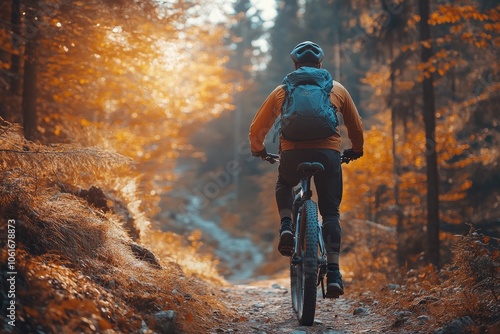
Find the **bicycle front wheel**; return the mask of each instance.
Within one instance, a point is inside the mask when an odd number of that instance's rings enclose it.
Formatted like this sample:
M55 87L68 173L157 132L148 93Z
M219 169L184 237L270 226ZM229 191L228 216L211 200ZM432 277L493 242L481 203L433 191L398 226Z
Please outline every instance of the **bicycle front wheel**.
M294 264L292 260L291 269L291 279L292 297L293 305L297 315L300 324L306 326L311 326L314 321L317 292L318 262L319 238L317 204L311 200L306 200L303 204L301 216L298 247L296 256L301 260Z

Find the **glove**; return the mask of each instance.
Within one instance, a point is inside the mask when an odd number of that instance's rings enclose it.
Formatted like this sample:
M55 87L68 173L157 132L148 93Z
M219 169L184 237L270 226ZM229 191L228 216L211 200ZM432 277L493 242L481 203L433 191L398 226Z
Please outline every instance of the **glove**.
M268 155L266 148L265 147L260 151L256 152L252 151L252 155L255 157L259 157L264 160Z
M343 155L345 157L349 159L350 160L355 160L363 156L363 151L359 152L355 152L352 148L350 149L348 149L344 150Z

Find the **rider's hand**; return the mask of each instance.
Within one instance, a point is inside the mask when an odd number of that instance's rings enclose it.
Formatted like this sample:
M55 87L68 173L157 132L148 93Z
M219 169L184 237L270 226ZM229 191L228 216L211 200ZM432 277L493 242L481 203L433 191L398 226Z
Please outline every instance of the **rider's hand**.
M264 160L265 160L266 157L267 159L268 154L266 149L265 147L260 151L256 152L252 151L252 155L255 157L259 157Z
M348 158L350 160L355 160L363 156L363 151L359 152L355 152L352 148L350 149L348 149L344 150L343 155L344 156Z

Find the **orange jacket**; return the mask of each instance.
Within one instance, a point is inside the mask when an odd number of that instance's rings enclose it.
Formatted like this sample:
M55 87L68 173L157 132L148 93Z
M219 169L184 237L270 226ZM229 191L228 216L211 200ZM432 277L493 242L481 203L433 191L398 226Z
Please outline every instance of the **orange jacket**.
M264 102L258 111L253 120L250 127L249 137L252 152L260 152L264 147L264 141L266 136L272 127L275 121L280 114L286 93L282 84L274 89ZM335 81L330 95L330 99L332 103L343 116L344 123L348 131L348 136L352 143L352 147L355 152L362 152L364 142L362 121L357 109L348 91L339 83ZM340 133L337 133L325 139L312 141L298 142L292 142L287 140L280 136L280 146L282 151L294 149L311 148L320 148L333 149L340 152L341 148L341 140Z

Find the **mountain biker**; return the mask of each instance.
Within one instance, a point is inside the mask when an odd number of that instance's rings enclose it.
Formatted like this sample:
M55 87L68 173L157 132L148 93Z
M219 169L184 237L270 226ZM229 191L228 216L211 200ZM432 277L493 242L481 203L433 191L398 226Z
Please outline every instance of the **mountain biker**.
M316 174L314 178L318 199L319 210L323 220L323 236L327 253L328 268L327 275L327 298L337 298L345 292L339 266L339 255L341 243L341 232L339 208L342 196L342 177L340 153L341 147L341 138L337 128L335 133L327 138L310 141L291 141L284 138L280 134L280 162L275 192L276 200L281 222L281 227L279 231L280 239L278 249L283 256L291 256L293 249L292 221L293 189L300 181L301 176L296 169L298 164L305 161L316 161L324 164L325 170ZM260 107L251 124L249 134L252 155L264 159L268 156L264 143L265 138L281 111L286 95L285 87L282 83L274 89ZM352 148L344 150L343 155L353 160L363 156L363 130L362 121L357 109L348 91L339 82L333 81L333 87L330 93L330 101L342 114L345 125L348 131L348 136L352 144ZM296 71L302 67L321 68L324 53L320 46L310 41L306 41L297 45L290 53Z

